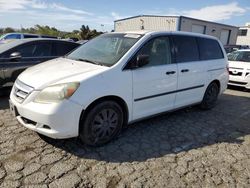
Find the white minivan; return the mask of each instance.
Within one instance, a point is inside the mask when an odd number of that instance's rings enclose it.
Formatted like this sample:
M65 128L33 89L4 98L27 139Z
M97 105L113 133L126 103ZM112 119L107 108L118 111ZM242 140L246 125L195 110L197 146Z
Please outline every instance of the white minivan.
M102 35L89 41L64 57L46 62L28 69L19 76L14 85L10 97L10 108L13 114L17 117L18 121L26 127L39 133L54 138L66 138L79 136L85 144L96 146L106 143L115 137L125 125L157 114L191 105L198 104L204 109L209 109L215 106L218 96L226 89L229 77L227 64L227 57L221 43L214 37L198 34L181 32L139 31L137 32L111 33Z

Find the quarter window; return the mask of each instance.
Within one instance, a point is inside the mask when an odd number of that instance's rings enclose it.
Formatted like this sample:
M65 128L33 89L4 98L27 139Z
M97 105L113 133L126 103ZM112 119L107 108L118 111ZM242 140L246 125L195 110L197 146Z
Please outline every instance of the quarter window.
M185 36L175 36L173 37L176 48L176 62L178 63L194 61L198 61L199 59L199 54L197 42L195 37Z
M55 48L56 56L61 56L65 55L70 52L78 46L78 44L71 43L57 42L56 42L54 46Z

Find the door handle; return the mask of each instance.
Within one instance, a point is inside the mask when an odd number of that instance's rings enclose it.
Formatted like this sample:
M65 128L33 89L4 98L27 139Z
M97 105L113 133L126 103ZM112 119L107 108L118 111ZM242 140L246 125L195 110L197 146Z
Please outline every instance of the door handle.
M177 73L174 71L169 71L165 73L168 75Z
M182 69L181 71L182 73L189 72L189 69Z

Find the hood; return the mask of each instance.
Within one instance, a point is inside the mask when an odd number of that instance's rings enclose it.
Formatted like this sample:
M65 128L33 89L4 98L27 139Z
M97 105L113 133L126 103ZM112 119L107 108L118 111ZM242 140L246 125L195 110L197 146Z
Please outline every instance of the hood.
M246 69L250 69L250 62L235 61L229 61L229 68L239 68Z
M72 60L64 58L56 58L58 59L51 60L29 68L22 73L18 78L18 79L22 82L37 89L41 87L50 85L64 79L75 76L85 73L97 70L106 70L107 67L105 67L88 63ZM78 81L82 81L80 80L75 80Z

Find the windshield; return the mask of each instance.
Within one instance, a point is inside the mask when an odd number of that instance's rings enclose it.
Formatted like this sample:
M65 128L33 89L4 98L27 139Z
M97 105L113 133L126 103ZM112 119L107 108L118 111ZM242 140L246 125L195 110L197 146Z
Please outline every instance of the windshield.
M250 62L250 51L236 51L234 52L233 52L229 54L228 55L228 60L231 61L239 61Z
M83 45L78 48L67 56L66 58L82 61L89 63L93 63L102 65L107 66L111 66L118 62L123 56L141 37L141 35L133 34L105 34L89 41Z

